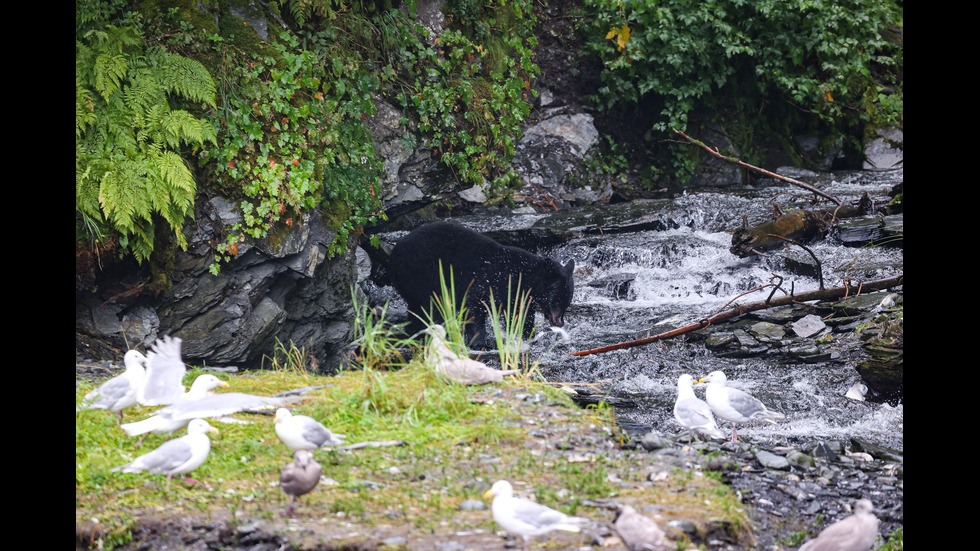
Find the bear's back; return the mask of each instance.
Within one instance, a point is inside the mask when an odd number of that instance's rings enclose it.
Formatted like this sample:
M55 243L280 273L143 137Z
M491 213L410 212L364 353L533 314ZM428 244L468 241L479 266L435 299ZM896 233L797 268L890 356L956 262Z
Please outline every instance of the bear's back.
M572 274L575 262L570 261L564 266L554 260L540 256L516 247L505 246L479 233L451 223L435 222L418 228L400 240L391 251L387 265L388 279L406 302L410 311L420 315L429 309L430 300L441 295L442 287L441 271L447 287L453 285L457 306L465 296L472 320L467 338L482 334L483 321L486 317L485 306L492 294L495 300L504 300L520 286L521 292L527 292L532 300L532 307L546 316L551 324L562 327L564 314L570 303L574 288ZM527 337L533 326L533 314L526 318L524 332ZM413 318L413 330L419 325ZM473 342L482 342L482 336Z

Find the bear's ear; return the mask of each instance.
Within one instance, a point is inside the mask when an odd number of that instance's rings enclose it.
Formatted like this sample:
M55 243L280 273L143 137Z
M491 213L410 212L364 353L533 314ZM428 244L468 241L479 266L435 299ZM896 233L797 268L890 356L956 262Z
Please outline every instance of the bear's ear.
M563 266L563 272L566 274L570 275L573 273L574 269L574 261L575 260L571 259Z

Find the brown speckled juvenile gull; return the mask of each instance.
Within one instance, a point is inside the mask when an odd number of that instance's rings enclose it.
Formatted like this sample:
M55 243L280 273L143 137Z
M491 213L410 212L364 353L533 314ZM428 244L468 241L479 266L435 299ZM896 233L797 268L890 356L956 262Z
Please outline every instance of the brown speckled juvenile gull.
M877 540L879 522L873 513L873 503L867 499L860 499L855 503L853 515L836 522L827 527L814 539L806 542L798 551L867 551L871 549Z
M319 481L322 471L320 464L315 461L312 450L297 450L294 454L294 461L284 466L281 471L280 486L284 493L290 497L290 502L283 514L287 517L291 517L297 498L310 492L315 488Z
M578 532L590 521L586 518L569 516L564 513L540 504L513 496L513 487L508 481L502 480L494 483L492 487L483 495L494 498L491 507L493 520L502 528L508 532L522 537L525 551L527 551L529 538L556 530Z
M144 380L145 375L144 364L146 358L139 352L135 350L129 350L124 357L125 371L105 382L85 396L79 406L83 409L104 409L114 413L117 419L117 425L122 423L122 411L137 404L137 393Z
M202 419L193 419L188 425L187 434L179 438L167 441L153 451L138 457L130 463L112 469L113 472L119 472L132 473L142 471L146 471L152 474L165 474L168 482L172 476L192 472L204 463L210 453L210 440L207 435L208 432L219 432ZM197 480L185 478L184 480L196 484Z
M442 325L434 325L427 328L424 332L431 336L431 341L427 349L427 361L434 365L435 371L440 378L465 385L485 384L502 381L504 376L516 374L519 370L501 370L490 367L483 363L465 356L461 357L451 350L446 342L446 331Z
M661 551L675 548L674 544L665 539L665 533L654 520L642 515L629 505L622 505L617 510L617 514L612 525L613 530L623 542L629 551Z

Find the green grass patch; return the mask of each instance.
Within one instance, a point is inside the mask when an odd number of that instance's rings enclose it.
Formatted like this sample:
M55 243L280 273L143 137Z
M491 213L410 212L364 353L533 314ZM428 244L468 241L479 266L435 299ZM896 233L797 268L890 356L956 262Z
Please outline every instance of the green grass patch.
M405 445L368 447L347 451L328 448L315 453L328 480L300 500L295 514L302 519L337 518L368 534L373 526L399 524L430 535L443 530L494 529L489 511L459 512L463 500L479 499L495 480L510 479L520 493L567 512L603 519L607 511L581 505L591 499L661 504L674 515L695 520L724 518L733 526L746 530L745 513L732 491L717 479L686 471L676 473L663 483L643 484L637 466L652 460L650 455L605 444L622 442L610 406L578 408L565 392L525 374L492 385L466 386L440 380L413 342L411 358L394 357L382 314L375 324L361 323L359 358L350 369L326 376L309 369L304 350L280 344L264 370L234 375L217 374L231 386L226 391L268 395L303 387L320 387L300 397L290 410L318 419L335 432L346 436L347 443L402 441ZM235 415L240 423L210 422L221 432L213 436L209 460L189 476L202 481L195 486L145 473L118 473L110 470L158 447L167 437L149 434L141 447L117 427L114 415L101 409L76 412L76 531L81 545L109 549L128 543L137 524L152 516L238 523L259 519L287 524L280 515L289 500L278 487L280 468L291 460L291 453L275 434L272 412ZM138 407L126 411L126 421L145 419L154 409ZM76 388L76 403L98 383L80 380ZM205 370L193 368L185 375L185 386ZM319 539L342 539L346 533L316 534ZM340 523L317 523L327 530ZM522 398L544 393L544 400Z

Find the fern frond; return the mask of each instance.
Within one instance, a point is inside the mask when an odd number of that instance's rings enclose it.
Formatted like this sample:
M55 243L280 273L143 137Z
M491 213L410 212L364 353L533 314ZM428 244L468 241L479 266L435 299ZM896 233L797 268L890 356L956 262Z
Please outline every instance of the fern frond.
M157 77L146 68L133 71L130 82L125 88L123 95L126 106L136 112L146 115L151 109L161 106L165 106L169 109L166 99L165 90ZM158 119L159 115L148 118Z
M216 138L213 127L205 121L199 120L189 113L182 110L168 111L159 121L162 140L168 147L178 148L182 143L196 143L202 145L206 142L215 142Z
M100 93L103 97L107 99L119 89L128 69L128 60L124 54L116 54L104 53L96 57L95 64L95 83L96 91Z
M194 198L196 191L196 185L191 172L183 158L172 151L164 151L157 159L157 164L161 178L169 187L169 202L176 206L181 214L187 213L193 205ZM179 226L184 220L175 218L167 221L175 222Z
M216 103L216 86L207 69L198 61L162 51L164 62L161 67L163 71L163 83L169 92L189 99L196 102L201 102L213 107Z
M76 138L81 137L84 132L96 122L98 117L95 113L94 104L91 91L81 86L76 81Z
M164 219L173 229L177 243L184 248L187 244L180 227L192 212L196 186L193 174L179 154L183 146L217 141L212 124L183 110L171 110L171 97L214 105L216 86L202 64L159 49L147 47L138 29L107 26L101 30L85 33L85 41L76 41L76 210L89 220L101 220L118 235L120 244L141 262L149 258L154 246L154 219Z

